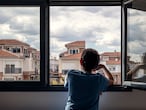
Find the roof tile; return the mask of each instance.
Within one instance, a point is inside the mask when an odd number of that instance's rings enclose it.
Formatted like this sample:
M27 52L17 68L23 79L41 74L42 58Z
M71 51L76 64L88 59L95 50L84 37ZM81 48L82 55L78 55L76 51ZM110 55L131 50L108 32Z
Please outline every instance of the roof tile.
M85 41L76 41L69 43L64 46L68 47L85 47Z
M28 44L15 39L0 39L0 45L20 45L31 46Z
M6 50L0 50L0 58L19 58L19 57L10 52Z

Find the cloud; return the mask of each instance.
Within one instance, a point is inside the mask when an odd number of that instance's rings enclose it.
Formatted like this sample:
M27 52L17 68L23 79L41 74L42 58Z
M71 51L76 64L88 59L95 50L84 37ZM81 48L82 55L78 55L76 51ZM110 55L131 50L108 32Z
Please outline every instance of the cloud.
M127 50L128 54L130 54L133 59L132 60L136 61L137 58L137 61L141 61L141 58L142 54L146 52L145 47L146 49L146 36L145 38L146 32L146 21L145 23L146 16L146 12L138 10L133 9L129 9L128 12L128 34L127 38L128 44ZM135 60L134 57L135 57L138 56Z
M55 39L61 42L65 41L66 42L70 42L78 40L85 40L88 46L96 46L92 48L96 48L102 45L103 46L108 47L108 49L109 51L117 49L117 46L119 50L120 49L121 37L121 22L120 7L106 7L106 8L102 6L96 7L92 7L88 6L80 7L81 6L75 7L76 6L68 7L64 7L54 6L50 8L50 34L51 38L57 38ZM105 47L104 50L107 50ZM93 44L90 43L95 43Z
M40 48L40 8L38 7L0 7L0 18L1 16L0 23L0 39L16 39L27 43L33 47L39 50Z
M24 33L25 34L26 33L31 35L38 34L39 34L40 30L39 26L40 27L39 15L38 13L38 17L27 15L18 15L14 17L8 22L10 25L10 29L17 32L18 33Z
M60 41L56 38L55 37L51 37L50 40L50 45L51 43L50 48L50 57L53 57L51 56L58 58L59 58L59 54L66 51L65 44L69 43L70 42Z

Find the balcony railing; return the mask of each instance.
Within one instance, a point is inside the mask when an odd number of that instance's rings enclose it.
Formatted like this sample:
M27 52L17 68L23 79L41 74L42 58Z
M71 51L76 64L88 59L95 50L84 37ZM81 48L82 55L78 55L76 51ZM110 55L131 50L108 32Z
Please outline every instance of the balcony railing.
M22 68L5 68L5 74L18 74L22 73Z

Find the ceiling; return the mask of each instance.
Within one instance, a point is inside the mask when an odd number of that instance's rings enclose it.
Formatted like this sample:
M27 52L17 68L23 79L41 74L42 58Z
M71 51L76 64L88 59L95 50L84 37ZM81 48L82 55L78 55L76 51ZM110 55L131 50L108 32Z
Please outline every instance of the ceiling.
M130 0L128 1L132 1L132 8L133 8L141 10L146 11L146 0Z

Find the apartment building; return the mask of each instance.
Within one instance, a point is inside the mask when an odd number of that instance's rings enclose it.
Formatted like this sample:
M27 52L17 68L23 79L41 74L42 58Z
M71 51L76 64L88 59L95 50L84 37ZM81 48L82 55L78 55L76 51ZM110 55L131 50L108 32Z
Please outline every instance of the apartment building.
M100 63L107 65L106 66L112 74L114 78L114 83L117 84L121 84L121 53L119 52L113 51L115 52L105 52L100 55Z
M80 61L81 54L85 48L85 41L76 41L69 43L64 46L67 48L67 51L64 52L59 55L59 74L61 74L61 72L64 76L68 70L73 69L81 70ZM100 63L104 64L111 72L114 78L114 83L117 84L121 84L121 53L119 52L113 51L115 52L105 52L101 54L100 55Z
M0 39L0 80L39 80L40 68L40 52L33 48L28 44L15 39Z
M76 41L69 43L64 46L67 48L67 51L64 52L59 55L59 73L67 74L66 73L67 71L71 69L76 69L81 70L81 67L79 62L81 55L81 54L85 48L85 41Z

